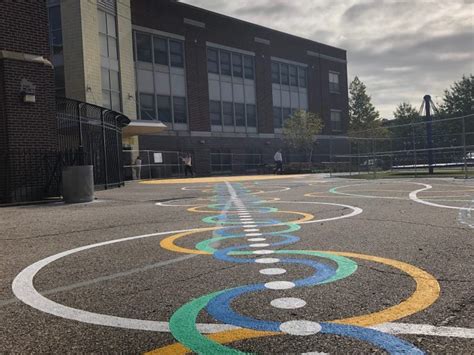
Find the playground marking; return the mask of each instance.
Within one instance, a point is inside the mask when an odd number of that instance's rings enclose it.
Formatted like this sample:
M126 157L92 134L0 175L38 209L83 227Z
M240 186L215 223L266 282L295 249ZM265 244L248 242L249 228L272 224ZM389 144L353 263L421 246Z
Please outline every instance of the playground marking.
M155 180L145 181L141 181L140 184L149 185L155 185L178 184L192 184L203 183L212 184L230 182L262 181L263 180L275 180L288 179L301 178L302 175L253 175L248 176L237 176L217 177L213 177L174 179Z
M420 185L424 186L424 188L410 192L409 196L410 200L411 200L420 204L428 205L428 206L447 209L452 209L462 211L471 211L474 209L471 207L462 207L450 206L427 201L419 198L418 195L419 193L430 190L434 187L428 184L418 183L418 185Z

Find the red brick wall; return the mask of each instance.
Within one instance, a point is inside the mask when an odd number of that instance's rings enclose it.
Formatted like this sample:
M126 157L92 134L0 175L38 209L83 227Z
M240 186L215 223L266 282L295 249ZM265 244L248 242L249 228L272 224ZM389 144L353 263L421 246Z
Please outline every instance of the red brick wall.
M7 59L1 59L0 65L0 148L4 156L0 160L0 201L4 201L13 196L30 195L34 198L36 191L41 192L46 184L47 177L45 172L46 162L43 156L45 151L53 151L57 149L57 130L55 110L54 83L54 73L52 67L37 63ZM48 58L50 55L48 39L48 25L46 1L24 1L10 2L0 1L0 50L5 50L41 56ZM24 78L35 86L36 103L23 103L21 97L21 82ZM8 179L9 191L5 191Z
M271 71L270 56L282 58L308 64L309 68L309 110L322 114L326 127L323 133L330 133L330 108L343 110L343 125L346 129L348 123L347 106L347 64L313 57L307 54L307 50L345 60L347 55L344 50L287 34L183 4L166 1L144 0L133 0L132 5L132 24L186 36L186 48L188 92L190 105L190 130L208 130L210 126L208 111L208 97L205 43L207 41L254 52L256 56L257 102L259 133L273 133ZM341 95L329 94L328 70L340 71ZM202 22L207 26L203 29L184 24L184 18ZM255 36L271 41L270 46L255 42ZM196 38L199 43L193 43Z

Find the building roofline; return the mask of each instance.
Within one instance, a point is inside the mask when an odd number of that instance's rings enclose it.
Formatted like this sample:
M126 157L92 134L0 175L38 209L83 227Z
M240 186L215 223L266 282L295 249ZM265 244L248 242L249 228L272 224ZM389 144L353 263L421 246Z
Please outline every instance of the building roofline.
M302 37L278 30L273 28L260 25L254 23L249 21L243 20L238 18L223 14L210 10L174 0L170 0L169 2L174 5L186 7L191 8L198 11L206 12L219 17L238 22L255 27L260 29L267 30L278 33L278 34L304 41L310 42L319 46L325 46L334 49L342 51L346 54L348 50L338 47L337 47L320 42L310 39Z

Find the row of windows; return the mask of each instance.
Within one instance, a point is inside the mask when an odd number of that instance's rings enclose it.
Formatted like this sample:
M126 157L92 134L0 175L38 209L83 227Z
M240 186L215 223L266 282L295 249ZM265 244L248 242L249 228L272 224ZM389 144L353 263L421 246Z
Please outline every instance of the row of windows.
M301 66L292 65L273 61L271 67L272 65L272 83L278 84L287 85L304 88L308 87L307 86L307 69Z
M254 58L250 56L228 51L211 48L207 48L207 53L208 72L218 74L242 78L254 80L255 79Z
M153 63L163 65L168 65L174 67L184 68L184 51L183 42L181 41L155 36L148 34L137 32L135 33L136 47L136 53L135 57L137 61Z
M185 97L173 96L156 95L140 93L139 95L140 105L140 120L154 120L158 119L163 122L187 123L187 105Z
M216 101L210 101L210 114L211 124L220 126L222 125L227 126L256 127L257 123L256 118L256 106L252 104L247 104L247 105L240 103L224 102Z

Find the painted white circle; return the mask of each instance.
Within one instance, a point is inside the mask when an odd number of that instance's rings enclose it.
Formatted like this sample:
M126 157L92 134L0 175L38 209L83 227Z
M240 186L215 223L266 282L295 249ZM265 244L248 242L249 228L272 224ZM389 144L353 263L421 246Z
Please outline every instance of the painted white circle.
M248 237L257 237L262 236L262 233L249 233L244 236Z
M250 244L249 247L254 248L258 248L267 247L271 245L267 243L257 243L255 244Z
M315 334L319 333L322 329L321 325L319 323L310 321L302 320L296 320L292 321L285 322L280 325L280 329L281 331L291 335L306 336Z
M304 307L307 303L303 300L299 298L279 298L271 301L270 303L273 307L281 309L296 309Z
M266 283L264 285L267 289L278 290L292 289L293 288L296 286L293 282L285 281L274 281Z
M268 268L266 269L261 269L259 272L264 275L279 275L283 274L287 272L288 271L282 268Z
M247 241L254 242L261 242L266 241L266 238L250 238L246 240L249 240Z
M255 262L261 264L269 264L276 263L280 262L280 259L276 258L258 258L260 259L255 259Z
M254 251L251 253L258 255L267 255L272 254L276 251L270 250L256 250L258 251Z

